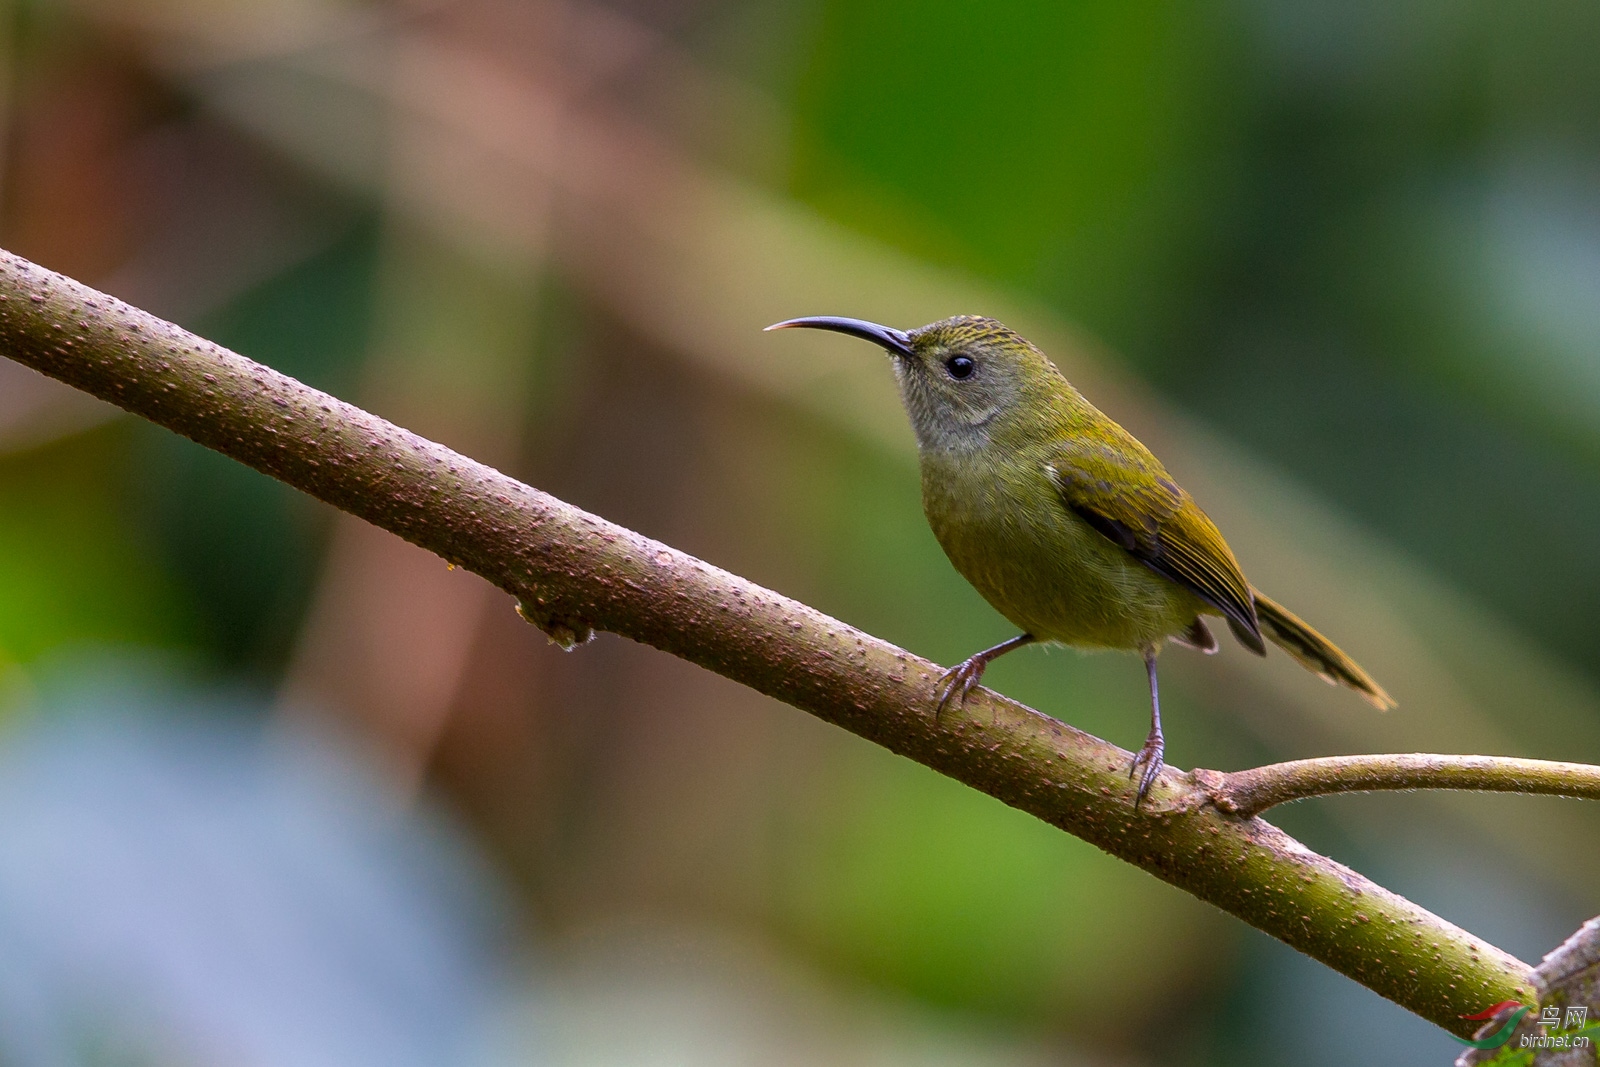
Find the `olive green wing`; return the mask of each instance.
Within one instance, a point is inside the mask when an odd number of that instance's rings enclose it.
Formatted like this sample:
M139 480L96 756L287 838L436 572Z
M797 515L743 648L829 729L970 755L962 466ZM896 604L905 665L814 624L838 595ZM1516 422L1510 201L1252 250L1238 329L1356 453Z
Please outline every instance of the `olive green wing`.
M1221 612L1240 641L1258 654L1266 654L1251 589L1218 528L1142 446L1130 437L1110 443L1072 442L1061 447L1049 464L1062 500L1070 510L1154 572L1182 586Z

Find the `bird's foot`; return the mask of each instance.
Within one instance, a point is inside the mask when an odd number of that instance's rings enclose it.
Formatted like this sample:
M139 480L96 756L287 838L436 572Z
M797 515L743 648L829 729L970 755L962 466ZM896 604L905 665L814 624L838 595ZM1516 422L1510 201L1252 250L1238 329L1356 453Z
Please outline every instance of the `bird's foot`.
M1136 754L1131 764L1129 774L1130 780L1138 775L1139 783L1135 799L1136 810L1145 797L1164 766L1164 739L1159 731L1152 731L1141 750Z
M970 691L978 685L989 661L980 652L944 673L935 684L934 693L936 700L935 721L937 722L953 701L957 707L964 706Z

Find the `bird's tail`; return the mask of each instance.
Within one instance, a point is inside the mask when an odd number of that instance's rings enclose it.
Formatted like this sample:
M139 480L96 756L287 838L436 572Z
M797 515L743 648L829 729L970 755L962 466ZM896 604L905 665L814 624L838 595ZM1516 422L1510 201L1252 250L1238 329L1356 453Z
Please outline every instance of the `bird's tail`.
M1298 617L1258 591L1252 590L1258 617L1263 634L1308 669L1330 683L1343 685L1353 690L1380 710L1387 710L1395 706L1395 702L1378 683L1347 655Z

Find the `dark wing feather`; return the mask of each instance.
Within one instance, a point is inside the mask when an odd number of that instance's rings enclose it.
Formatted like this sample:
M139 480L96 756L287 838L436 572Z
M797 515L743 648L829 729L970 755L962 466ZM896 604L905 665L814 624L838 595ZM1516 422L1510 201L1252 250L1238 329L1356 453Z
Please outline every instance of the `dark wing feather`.
M1113 446L1087 442L1069 442L1061 447L1051 464L1064 504L1096 530L1114 542L1154 572L1183 586L1222 613L1241 642L1261 655L1265 650L1250 587L1216 526L1146 450L1130 437Z

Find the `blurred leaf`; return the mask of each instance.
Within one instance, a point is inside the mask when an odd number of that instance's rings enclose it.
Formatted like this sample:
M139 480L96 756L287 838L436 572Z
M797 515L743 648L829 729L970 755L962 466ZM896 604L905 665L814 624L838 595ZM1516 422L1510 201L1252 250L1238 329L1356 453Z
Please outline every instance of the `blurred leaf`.
M982 5L876 0L826 5L810 67L799 91L794 190L850 225L941 263L957 265L1058 296L1085 324L1120 342L1166 299L1154 283L1175 255L1179 258L1218 205L1210 162L1230 103L1217 67L1227 54L1213 12L1176 0Z
M326 513L303 495L270 478L164 430L143 425L137 485L171 569L204 623L201 639L208 652L234 665L270 670L286 655L311 585ZM375 267L375 226L357 227L332 247L250 292L196 327L205 335L256 360L336 394L349 395L366 347L372 273Z
M951 1007L1076 1027L1092 1026L1097 1016L1144 997L1160 997L1198 981L1220 946L1225 920L1219 913L1041 822L910 763L877 752L855 751L817 785L817 796L794 815L778 878L781 927L841 968Z
M132 537L123 504L123 453L135 427L119 424L36 452L0 459L0 663L8 657L25 665L62 646L85 643L173 644L193 634L192 625L181 610L169 576L152 547Z

